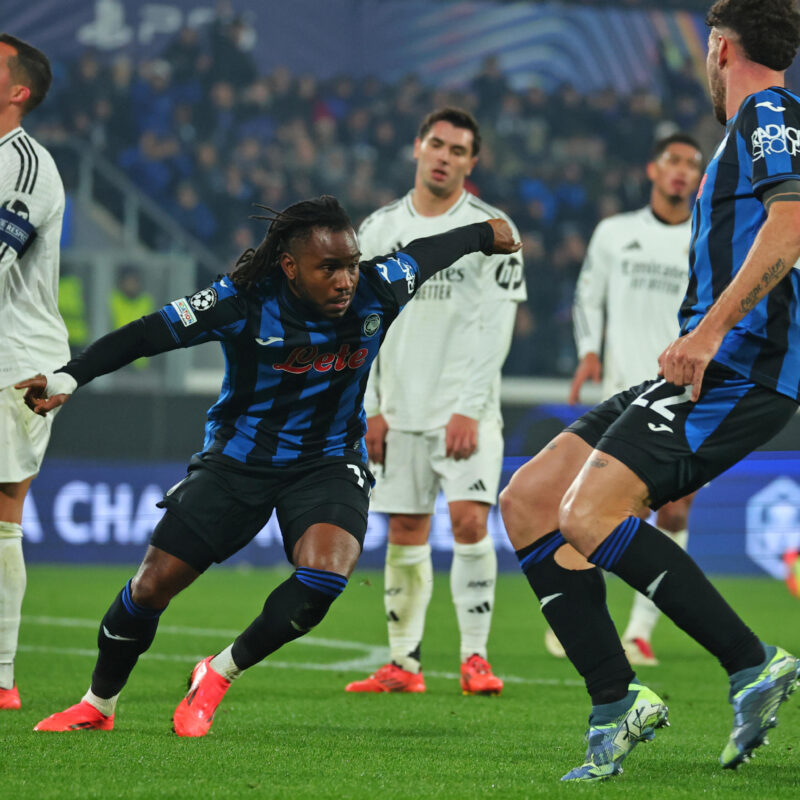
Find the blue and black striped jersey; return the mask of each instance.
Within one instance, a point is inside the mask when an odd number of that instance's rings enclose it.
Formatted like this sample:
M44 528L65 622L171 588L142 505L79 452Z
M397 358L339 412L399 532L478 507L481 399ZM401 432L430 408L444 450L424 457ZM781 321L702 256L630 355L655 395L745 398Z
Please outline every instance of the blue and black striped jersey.
M360 277L350 306L342 318L325 318L294 295L282 276L256 290L238 290L229 276L219 278L210 286L164 306L161 310L101 338L63 368L81 385L138 357L219 340L225 357L225 374L220 396L208 413L203 452L220 455L251 466L286 466L320 458L341 457L366 463L363 435L366 429L363 398L370 367L390 325L426 279L468 253L481 250L491 252L494 234L489 223L478 223L412 242L398 252L360 264Z
M727 125L727 133L706 170L694 208L689 285L679 316L683 334L693 330L741 267L766 217L766 212L761 200L763 192L772 186L787 180L800 179L800 97L785 89L774 87L748 96ZM800 273L794 269L726 335L714 359L753 381L800 400Z

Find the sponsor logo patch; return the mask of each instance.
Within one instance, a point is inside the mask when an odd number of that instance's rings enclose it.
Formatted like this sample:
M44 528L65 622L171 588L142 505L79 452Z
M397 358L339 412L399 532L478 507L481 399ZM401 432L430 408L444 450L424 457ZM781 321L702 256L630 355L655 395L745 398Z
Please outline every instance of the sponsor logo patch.
M184 297L174 301L171 304L177 313L180 320L183 326L187 327L197 322L196 317L191 307Z
M190 303L193 308L198 311L205 311L210 309L217 303L217 291L213 288L207 288L199 291L190 298Z
M770 101L764 101L756 104L756 108L766 108L774 112L779 113L785 111L785 107L781 106L776 106Z
M800 151L800 129L782 124L769 124L754 131L751 138L754 162L771 155L787 154L795 157Z
M495 279L497 284L504 289L510 290L514 290L520 287L523 281L523 276L522 261L518 258L514 256L503 262L496 268Z
M362 328L364 335L371 337L377 333L381 325L381 318L378 314L374 313L368 316L364 321Z

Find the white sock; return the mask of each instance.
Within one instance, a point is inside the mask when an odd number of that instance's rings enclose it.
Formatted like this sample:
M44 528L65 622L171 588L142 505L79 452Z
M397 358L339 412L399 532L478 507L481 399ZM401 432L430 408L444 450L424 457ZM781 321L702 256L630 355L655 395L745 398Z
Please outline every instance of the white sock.
M636 593L634 599L628 624L623 637L623 641L640 638L649 642L654 628L660 616L660 612L656 605L648 598L642 594ZM664 533L672 538L682 549L686 549L688 541L688 530L685 529L674 533L658 528Z
M110 698L100 698L93 693L90 688L83 697L82 700L87 702L96 708L102 714L106 716L112 716L115 712L115 708L119 697L119 693Z
M210 667L229 681L237 679L244 672L235 663L232 656L232 650L233 644L231 644L215 656L209 663Z
M408 546L388 543L385 566L385 584L384 601L387 618L391 659L404 669L417 673L421 670L420 660L414 654L418 654L423 636L426 612L433 591L433 572L430 545Z
M14 661L17 649L22 603L26 586L26 574L22 548L22 528L20 524L2 521L0 525L0 688L11 689L14 685Z
M497 558L491 536L487 535L475 544L462 544L454 542L453 557L450 575L451 592L456 611L461 638L460 655L462 662L475 653L487 658L487 645L491 624L497 575Z

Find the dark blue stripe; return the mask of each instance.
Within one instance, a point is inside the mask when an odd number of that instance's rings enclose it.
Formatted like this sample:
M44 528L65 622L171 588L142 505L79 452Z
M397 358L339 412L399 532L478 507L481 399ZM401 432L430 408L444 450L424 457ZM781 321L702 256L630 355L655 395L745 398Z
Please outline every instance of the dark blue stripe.
M561 546L567 542L560 531L554 531L543 538L542 543L532 551L520 559L520 567L524 573L531 563L539 563L551 554Z
M295 573L298 580L305 585L322 592L329 596L336 597L341 594L347 584L347 578L338 574L320 570L316 570L308 568L298 568Z
M630 524L621 528L616 538L616 542L609 556L608 560L609 568L613 567L627 548L633 536L638 528L639 518L629 518Z
M625 531L630 524L630 518L628 518L610 533L608 536L595 551L596 563L606 568L606 564L610 559L611 554L617 541L617 537L621 530Z
M309 568L297 568L297 573L302 575L329 583L337 585L343 589L348 582L347 578L337 573Z
M158 610L152 609L141 606L133 601L131 596L130 587L130 579L125 585L122 592L122 602L127 612L132 616L145 619L154 619L160 617L164 610Z
M628 547L639 527L640 521L639 517L630 516L618 526L611 533L589 558L589 561L607 570L611 570Z

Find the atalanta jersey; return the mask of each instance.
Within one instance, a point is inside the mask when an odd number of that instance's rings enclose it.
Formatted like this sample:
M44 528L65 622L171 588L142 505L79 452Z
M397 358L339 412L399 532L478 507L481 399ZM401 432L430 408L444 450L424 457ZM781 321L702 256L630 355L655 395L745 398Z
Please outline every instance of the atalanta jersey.
M690 282L679 316L682 334L693 330L741 267L767 215L760 198L766 189L783 181L800 178L800 97L785 89L774 87L746 97L736 114L727 124L727 133L706 170L695 205L690 256ZM727 334L714 359L753 381L800 400L800 273L794 269Z
M283 466L325 457L344 457L365 463L363 398L370 367L390 325L426 279L468 253L492 249L493 231L487 222L460 227L445 234L416 240L399 252L360 264L360 277L350 306L342 318L325 318L292 293L282 276L259 290L239 291L227 275L190 297L179 298L157 312L101 338L62 369L76 378L79 385L142 356L219 340L225 356L225 374L220 396L208 414L203 452L221 455L249 465Z

